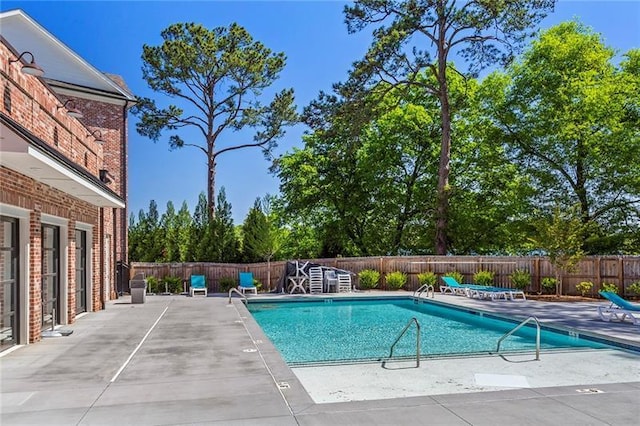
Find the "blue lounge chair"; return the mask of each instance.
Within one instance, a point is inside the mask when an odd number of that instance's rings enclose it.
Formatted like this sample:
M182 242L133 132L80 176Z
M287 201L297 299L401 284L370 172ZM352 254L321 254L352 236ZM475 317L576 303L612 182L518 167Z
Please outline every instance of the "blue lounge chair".
M239 272L239 283L238 290L245 294L246 290L252 292L257 296L257 288L254 284L253 274L250 272Z
M473 284L460 284L453 277L443 276L442 279L445 283L445 289L441 286L440 290L444 293L447 292L446 288L450 288L449 292L456 294L463 294L470 298L490 299L494 300L499 298L515 300L519 294L523 300L527 300L524 291L512 288L504 288L493 286L489 286Z
M206 298L207 292L206 280L204 275L191 275L190 282L190 296L193 297L196 292L202 292Z
M622 322L626 319L629 318L634 325L640 325L640 305L634 304L611 292L601 291L598 293L611 302L608 306L604 305L598 306L598 312L601 319L608 322L614 320Z
M458 283L453 277L444 276L440 278L444 281L444 285L440 285L440 290L442 294L449 293L455 295L461 295L468 296L468 289L464 286Z

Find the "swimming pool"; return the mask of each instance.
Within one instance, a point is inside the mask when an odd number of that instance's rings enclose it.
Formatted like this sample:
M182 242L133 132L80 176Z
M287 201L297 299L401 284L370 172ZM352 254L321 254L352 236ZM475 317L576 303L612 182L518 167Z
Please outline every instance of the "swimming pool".
M432 357L495 353L497 342L506 333L513 329L518 323L485 314L480 314L434 302L421 300L417 304L412 297L388 299L332 299L304 301L250 302L247 308L289 365L326 363L359 362L386 359L389 355L390 348L402 330L414 316L421 325L421 355ZM562 334L544 328L541 333L541 349L548 350L587 348L597 349L613 347L580 336L575 333ZM535 351L535 327L524 327L501 343L501 352ZM416 328L411 326L398 343L394 351L394 357L416 357Z

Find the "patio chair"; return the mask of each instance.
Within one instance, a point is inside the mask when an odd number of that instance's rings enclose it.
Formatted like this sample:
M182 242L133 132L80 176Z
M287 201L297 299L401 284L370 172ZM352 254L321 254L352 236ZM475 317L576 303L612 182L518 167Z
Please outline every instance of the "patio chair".
M443 276L442 279L453 294L464 295L471 298L488 299L494 300L498 299L513 300L519 295L526 301L526 297L524 291L512 288L503 288L499 287L473 284L460 284L453 277ZM441 287L441 292L445 293L446 291Z
M640 325L640 305L634 304L611 292L601 291L598 293L611 302L609 306L602 305L598 307L598 312L601 319L608 322L613 320L623 322L628 318L629 318L634 325Z
M351 278L350 274L338 274L338 292L350 292L352 291L352 287Z
M323 293L323 273L321 267L310 267L309 270L309 294L319 294Z
M190 296L193 297L196 292L202 292L206 298L207 294L207 289L206 280L204 275L191 275L190 280Z
M442 294L449 293L455 295L460 295L469 296L468 292L468 288L464 286L459 283L452 277L447 276L443 276L440 278L444 281L444 285L440 285L440 290Z
M326 285L326 291L327 293L332 292L332 288L333 288L333 292L337 292L338 290L338 279L335 270L328 270L324 272L324 277Z
M239 272L239 283L238 290L244 295L247 291L251 292L257 296L257 288L254 284L253 274L250 272Z

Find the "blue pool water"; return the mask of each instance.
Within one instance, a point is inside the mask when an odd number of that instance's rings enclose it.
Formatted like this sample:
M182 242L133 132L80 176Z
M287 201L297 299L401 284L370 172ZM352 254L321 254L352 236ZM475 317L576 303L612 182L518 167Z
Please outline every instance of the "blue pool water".
M346 300L249 303L247 308L289 365L313 363L375 360L388 357L391 346L411 318L416 317L421 326L421 354L427 356L444 356L495 352L498 340L518 324L486 316L482 316L462 310L428 302L416 304L410 297L387 300ZM604 348L609 346L574 336L543 330L541 334L541 348L546 349L575 348ZM501 352L526 351L535 350L535 327L524 327L501 343ZM394 356L403 357L415 356L416 344L416 328L412 326L394 348Z

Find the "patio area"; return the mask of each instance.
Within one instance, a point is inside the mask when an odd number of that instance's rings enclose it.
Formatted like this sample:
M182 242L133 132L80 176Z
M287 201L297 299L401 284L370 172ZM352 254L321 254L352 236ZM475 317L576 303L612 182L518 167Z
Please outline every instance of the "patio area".
M640 416L640 369L637 355L617 355L606 363L585 354L575 358L568 353L561 369L572 384L554 385L540 366L557 363L543 353L541 363L507 361L498 357L474 358L473 365L498 365L483 372L496 373L497 367L510 376L529 375L529 388L499 381L496 374L483 376L484 389L451 392L449 381L459 376L468 381L459 359L424 360L425 375L409 368L396 370L406 383L393 376L396 385L421 392L417 396L389 397L384 382L367 382L367 398L347 397L354 389L343 389L341 402L317 402L321 386L300 375L285 364L238 298L229 305L227 297L218 297L149 296L144 304L131 304L128 296L110 302L105 311L85 314L65 330L74 330L71 336L48 338L37 344L17 348L1 356L1 423L8 424L196 424L316 425L325 424L401 424L422 423L454 425L567 424L632 425ZM519 316L537 315L542 321L552 321L564 326L612 336L633 345L640 345L640 329L631 325L601 322L595 313L597 303L547 303L532 301L481 301L460 297L435 295L438 300ZM381 375L379 363L344 367L352 376L341 374L355 387L359 368ZM439 377L435 384L420 381L424 376ZM323 384L333 379L325 374Z

